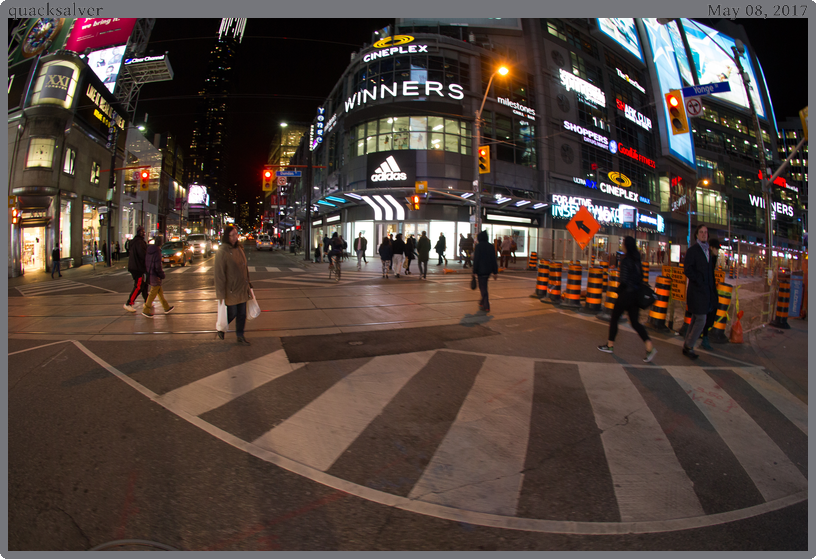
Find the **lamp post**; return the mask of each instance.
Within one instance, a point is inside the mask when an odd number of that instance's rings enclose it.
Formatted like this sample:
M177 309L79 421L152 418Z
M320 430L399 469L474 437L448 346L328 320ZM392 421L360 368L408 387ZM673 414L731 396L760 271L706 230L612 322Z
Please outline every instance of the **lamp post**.
M507 75L509 71L505 66L501 66L491 74L479 109L475 112L474 135L474 144L472 147L474 154L474 164L475 178L473 182L475 189L476 215L475 220L476 232L477 236L481 229L481 182L479 170L479 147L481 143L481 119L483 108L493 80L496 74Z

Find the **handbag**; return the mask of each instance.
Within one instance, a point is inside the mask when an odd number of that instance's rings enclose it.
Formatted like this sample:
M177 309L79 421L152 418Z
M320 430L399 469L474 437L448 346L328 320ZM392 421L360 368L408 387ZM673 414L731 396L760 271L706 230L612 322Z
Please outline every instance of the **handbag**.
M646 309L654 304L656 298L656 294L648 284L642 283L638 291L637 296L637 304L640 309Z
M477 287L477 282L476 275L474 274L472 274L470 286L471 290L475 290Z
M260 314L261 310L257 301L254 295L254 291L251 289L250 291L252 296L247 303L247 318L250 320L257 318Z
M219 300L218 303L217 317L216 326L216 330L220 332L226 332L228 328L228 323L227 308L224 300Z

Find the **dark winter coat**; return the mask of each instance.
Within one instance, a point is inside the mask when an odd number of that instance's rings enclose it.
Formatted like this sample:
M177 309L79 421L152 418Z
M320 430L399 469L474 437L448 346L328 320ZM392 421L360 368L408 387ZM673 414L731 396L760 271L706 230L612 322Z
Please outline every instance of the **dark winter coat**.
M695 315L706 315L713 309L713 298L712 294L716 292L715 280L712 267L700 245L695 243L686 253L684 263L684 273L688 279L687 295L686 299L689 311Z
M144 274L147 272L145 261L147 250L147 245L143 237L138 235L132 239L129 249L128 271L140 274Z
M427 236L421 236L418 240L417 245L418 261L423 262L427 262L429 258L431 247L430 241Z
M633 293L637 291L642 283L642 267L641 260L627 255L620 261L620 270L618 294L623 294L624 292Z
M472 237L466 237L463 242L462 245L463 250L467 252L472 252L474 249L474 241Z
M405 253L406 259L411 260L415 259L415 245L414 240L409 237L406 243Z
M434 247L436 252L439 254L444 254L446 250L446 240L444 236L441 236Z
M478 241L473 254L473 267L472 265L473 274L480 276L488 276L491 274L498 274L497 258L495 248L489 240L486 232L482 231L477 235Z
M360 250L365 251L367 248L367 239L364 237L359 237L356 239L354 239L353 244L355 251ZM361 243L359 249L358 246L358 242L360 242Z
M158 245L152 244L147 247L145 262L146 272L149 277L149 284L152 286L158 286L162 284L162 281L165 277L165 273L163 269L161 249Z
M401 239L396 239L393 243L392 248L393 254L404 254L406 246L405 242Z
M393 256L393 252L392 248L388 243L384 242L379 246L378 253L382 261L388 261L392 260Z

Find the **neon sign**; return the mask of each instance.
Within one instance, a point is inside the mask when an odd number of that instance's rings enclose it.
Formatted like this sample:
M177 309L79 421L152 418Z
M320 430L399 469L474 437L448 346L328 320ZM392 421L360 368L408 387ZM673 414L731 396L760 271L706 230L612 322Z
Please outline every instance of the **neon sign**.
M345 101L345 109L347 113L354 108L365 104L369 99L375 102L378 98L378 91L380 99L385 99L387 95L391 97L404 96L430 96L432 92L442 97L448 96L452 99L457 100L463 99L464 95L462 86L458 84L447 84L448 91L443 93L444 85L440 82L432 81L428 81L423 84L418 81L405 81L405 82L393 84L390 89L387 84L380 84L379 89L375 86L371 91L367 90L359 91ZM419 87L424 85L424 93L420 93ZM402 87L400 91L400 84Z
M406 35L396 35L392 37L386 37L374 43L373 47L384 50L371 52L365 55L362 59L366 62L398 54L421 53L428 53L428 45L410 45L406 47L401 46L414 41L414 37Z
M636 81L632 79L629 75L621 71L620 69L616 68L618 76L629 83L634 87L640 91L645 94L646 90Z
M513 102L506 98L497 97L497 101L501 104L512 108L514 114L525 117L530 117L535 118L536 116L535 110L515 102Z
M650 119L619 99L616 99L617 108L624 112L626 118L648 131L652 130L652 123Z
M794 210L792 206L779 202L772 202L771 207L774 212L792 217L794 216ZM765 208L765 201L763 197L749 194L749 197L751 205L756 207Z
M618 146L618 151L623 154L638 161L647 165L652 168L656 168L656 162L640 154L633 148L627 148L622 145Z
M574 132L583 136L584 141L596 146L607 150L614 154L617 152L618 144L614 140L610 140L606 137L568 121L564 121L564 128L569 131Z
M556 219L571 219L581 206L585 206L599 222L606 223L613 223L622 224L621 213L619 208L594 204L592 199L580 197L553 194L552 216Z
M602 106L606 105L605 93L599 88L584 80L560 68L560 76L562 85L566 87L567 91L573 90L580 94L588 100Z

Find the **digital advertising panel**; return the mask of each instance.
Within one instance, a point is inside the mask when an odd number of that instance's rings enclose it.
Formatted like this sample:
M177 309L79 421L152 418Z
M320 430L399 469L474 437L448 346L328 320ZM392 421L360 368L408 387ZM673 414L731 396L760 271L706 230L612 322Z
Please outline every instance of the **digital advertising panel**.
M636 57L642 62L644 60L635 24L634 18L597 18L599 30L614 40Z
M8 62L10 66L25 60L56 51L63 47L70 31L74 18L30 18L26 24L23 40L11 56Z
M188 197L188 204L191 206L209 206L209 196L206 186L194 184L189 186Z
M92 52L88 55L88 65L105 85L110 92L114 91L117 77L121 67L121 64L125 49L124 45L119 46Z
M664 94L675 89L681 89L683 85L668 27L677 24L673 21L665 26L659 24L655 18L643 18L642 21L645 27L656 73L659 90L656 97L661 99ZM696 164L691 134L667 134L667 126L661 128L661 137L665 134L669 137L661 143L668 145L669 153L694 169ZM662 116L665 122L669 122L668 108L662 103Z
M93 50L116 45L124 45L128 42L137 20L136 18L77 18L74 24L73 29L65 44L65 48L78 53L82 53L89 48Z
M674 47L675 55L680 71L681 76L687 86L691 86L695 84L688 57L678 26L673 21L672 25L667 26Z
M735 63L732 58L734 54L732 48L736 44L733 39L711 28L684 18L682 22L696 68L698 80L700 85L727 81L730 85L731 91L712 95L718 99L736 104L747 109L749 105L742 79ZM760 117L765 118L764 105L760 97L758 88L754 87L752 91L753 102ZM752 84L757 84L758 82L749 57L743 56L742 64Z

